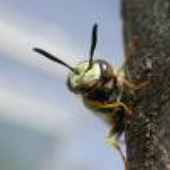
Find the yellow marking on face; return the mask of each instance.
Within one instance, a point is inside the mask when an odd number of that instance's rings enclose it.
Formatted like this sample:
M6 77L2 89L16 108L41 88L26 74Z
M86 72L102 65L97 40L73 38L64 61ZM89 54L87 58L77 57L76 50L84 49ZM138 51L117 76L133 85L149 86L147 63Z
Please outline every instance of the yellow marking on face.
M98 63L94 63L90 69L88 70L87 70L89 66L89 62L87 61L81 63L75 68L78 73L79 74L72 73L71 72L69 76L70 78L70 82L73 88L79 87L79 86L87 84L100 79L101 73L100 67Z

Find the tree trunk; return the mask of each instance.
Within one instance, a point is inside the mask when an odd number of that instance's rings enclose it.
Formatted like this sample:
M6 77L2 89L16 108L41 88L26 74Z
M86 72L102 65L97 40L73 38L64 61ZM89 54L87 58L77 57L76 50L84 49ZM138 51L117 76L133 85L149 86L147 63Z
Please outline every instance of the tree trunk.
M126 75L129 80L137 82L148 81L148 85L139 90L133 91L133 103L132 107L133 115L127 122L125 136L126 134L127 152L127 158L129 162L129 170L170 170L170 0L122 0L122 11L124 26L125 48L125 54L127 58L126 69Z

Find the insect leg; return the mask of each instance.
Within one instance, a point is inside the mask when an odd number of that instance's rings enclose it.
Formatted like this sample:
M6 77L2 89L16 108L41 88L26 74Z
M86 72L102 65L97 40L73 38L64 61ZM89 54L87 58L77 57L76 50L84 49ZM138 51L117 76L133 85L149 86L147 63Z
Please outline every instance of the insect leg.
M108 102L104 103L96 101L85 101L88 105L89 106L93 108L100 109L114 109L120 107L122 107L125 111L126 116L131 116L132 114L132 113L131 109L126 106L126 104L124 104L124 103L120 101L116 101L112 103L106 103Z
M120 101L116 101L118 102L110 103L106 103L101 107L106 108L113 108L113 109L118 107L122 107L125 111L126 116L131 116L132 114L132 113L131 109L126 106L127 105Z
M131 89L138 90L142 88L147 86L149 83L150 82L146 81L136 84L127 80L123 80L123 84L127 87Z

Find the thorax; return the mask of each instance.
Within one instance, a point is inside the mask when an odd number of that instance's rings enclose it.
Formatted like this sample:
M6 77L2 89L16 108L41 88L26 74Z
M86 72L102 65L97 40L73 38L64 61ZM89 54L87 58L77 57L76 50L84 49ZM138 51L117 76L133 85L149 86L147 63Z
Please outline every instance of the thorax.
M120 88L113 80L104 85L103 86L102 88L97 88L93 90L87 94L83 95L83 101L86 107L92 110L93 110L105 113L106 112L110 112L111 110L111 109L96 107L92 104L94 103L98 103L99 105L103 105L107 103L111 103L116 102L117 99L120 94Z

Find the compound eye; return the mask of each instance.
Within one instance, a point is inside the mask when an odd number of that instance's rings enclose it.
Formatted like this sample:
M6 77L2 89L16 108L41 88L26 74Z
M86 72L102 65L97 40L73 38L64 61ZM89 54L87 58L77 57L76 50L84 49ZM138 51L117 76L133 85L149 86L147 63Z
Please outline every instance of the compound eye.
M105 72L106 70L107 72L108 66L106 63L101 63L101 70Z
M113 75L113 69L112 68L107 62L101 61L100 64L100 66L102 74L102 78L109 79L111 79Z

